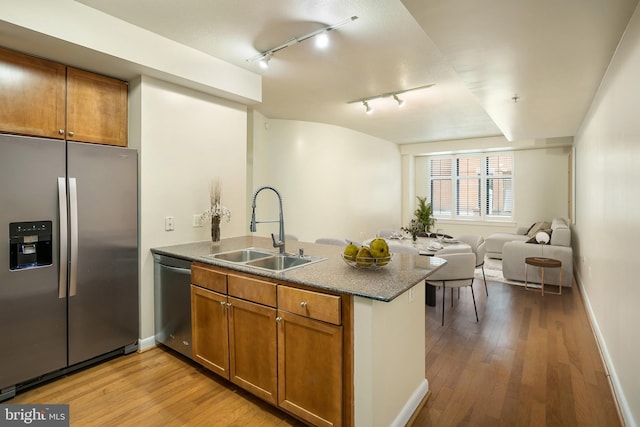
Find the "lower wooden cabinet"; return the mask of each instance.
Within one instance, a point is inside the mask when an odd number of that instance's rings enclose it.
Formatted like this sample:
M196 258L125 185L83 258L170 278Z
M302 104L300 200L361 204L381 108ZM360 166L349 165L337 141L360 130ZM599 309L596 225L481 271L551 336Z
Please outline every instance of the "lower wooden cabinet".
M224 378L229 379L229 344L228 335L227 296L192 285L191 290L192 341L193 345L193 357L196 361Z
M192 270L191 302L192 306L193 351L194 360L260 398L275 405L313 425L322 426L342 426L344 422L345 388L344 337L341 313L342 301L341 297L268 282L209 266L193 263Z
M273 404L277 404L277 378L276 309L230 297L229 297L230 308L229 327L230 377L231 381L260 398Z
M317 426L342 426L343 335L342 327L304 317L287 312L278 311L278 403L282 408L303 419Z

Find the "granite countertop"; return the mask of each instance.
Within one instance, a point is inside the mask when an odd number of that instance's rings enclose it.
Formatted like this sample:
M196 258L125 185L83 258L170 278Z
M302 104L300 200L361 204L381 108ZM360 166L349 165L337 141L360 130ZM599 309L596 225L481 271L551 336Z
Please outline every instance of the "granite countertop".
M381 301L389 302L419 283L436 270L446 263L443 259L429 256L418 256L402 253L395 253L390 263L379 270L357 269L346 264L341 257L342 247L297 241L286 241L286 253L298 254L298 248L303 248L305 256L317 256L327 258L325 260L283 272L274 272L218 260L207 255L219 253L251 247L267 249L276 252L270 238L247 236L224 239L215 244L209 241L197 242L150 249L154 254L165 255L210 264L228 269L313 287L320 289L335 291Z

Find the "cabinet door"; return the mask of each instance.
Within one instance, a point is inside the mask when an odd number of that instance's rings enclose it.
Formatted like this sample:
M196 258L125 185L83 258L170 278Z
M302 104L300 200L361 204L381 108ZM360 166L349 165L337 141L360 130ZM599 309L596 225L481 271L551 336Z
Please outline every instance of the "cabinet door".
M230 345L230 369L231 381L255 395L273 404L277 404L277 380L276 309L230 297L229 297L230 307L229 335Z
M278 310L278 404L284 409L317 426L338 426L342 424L342 401L343 379L342 346L343 342L342 327L330 324Z
M229 380L229 355L227 301L227 296L192 285L191 292L193 359L223 377Z
M67 72L67 140L96 143L119 146L127 146L128 115L127 110L127 101L128 87L126 82L68 67Z
M65 117L65 66L52 62L0 48L0 132L13 133L34 136L64 139Z

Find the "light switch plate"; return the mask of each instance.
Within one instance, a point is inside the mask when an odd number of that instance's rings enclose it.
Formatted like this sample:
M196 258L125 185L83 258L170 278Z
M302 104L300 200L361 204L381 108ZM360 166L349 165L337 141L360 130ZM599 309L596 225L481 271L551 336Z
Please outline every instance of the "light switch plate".
M166 217L165 218L165 231L173 231L174 229L174 217L172 216L168 216Z
M198 214L193 214L192 219L192 227L196 228L197 227L201 227L203 226L200 215Z

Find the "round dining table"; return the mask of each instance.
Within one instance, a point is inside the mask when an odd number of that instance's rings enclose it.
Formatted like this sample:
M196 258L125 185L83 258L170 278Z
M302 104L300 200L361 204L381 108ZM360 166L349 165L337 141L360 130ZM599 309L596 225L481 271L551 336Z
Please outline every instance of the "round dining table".
M435 256L456 253L471 253L472 249L470 245L454 238L445 238L440 241L438 239L429 237L417 237L416 241L404 236L400 238L385 238L389 245L397 245L410 246L418 249L419 254L423 256ZM432 306L436 306L436 287L426 282L426 304ZM369 239L363 243L368 244L374 239Z
M398 239L388 238L384 239L390 244L395 245L411 246L419 250L420 255L431 256L437 256L438 254L453 253L471 253L472 251L471 246L454 238L444 238L440 243L436 238L424 237L418 237L415 242L410 238L403 237ZM371 240L364 243L369 243Z

